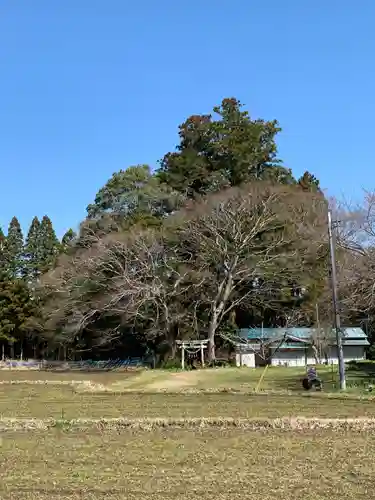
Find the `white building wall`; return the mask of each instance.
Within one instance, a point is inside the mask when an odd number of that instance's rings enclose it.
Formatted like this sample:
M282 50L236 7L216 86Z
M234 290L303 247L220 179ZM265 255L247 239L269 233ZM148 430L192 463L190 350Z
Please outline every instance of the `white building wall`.
M254 351L249 353L236 353L236 365L237 367L244 366L248 367L255 368L255 355Z
M365 352L365 346L347 346L343 345L343 349L344 359L345 362L354 361L360 361L366 359ZM337 347L332 347L330 351L329 355L328 364L338 364Z
M278 350L274 355L272 351L270 364L273 366L297 366L314 365L316 362L315 358L310 350L305 355L305 350L301 349L302 350ZM354 361L358 361L366 359L365 354L365 346L343 346L344 360L345 362ZM338 364L337 349L336 347L331 347L328 357L328 364Z
M274 355L272 352L271 361L271 366L305 366L305 352L302 348L301 350L278 350Z

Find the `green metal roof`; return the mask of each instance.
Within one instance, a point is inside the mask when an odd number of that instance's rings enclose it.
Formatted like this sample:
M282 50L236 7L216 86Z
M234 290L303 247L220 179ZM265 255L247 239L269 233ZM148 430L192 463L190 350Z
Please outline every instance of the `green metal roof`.
M298 338L305 341L311 338L312 335L316 332L316 328L302 328L297 327L295 328L256 328L240 329L240 336L249 340L253 339L268 340L280 338L284 335ZM355 339L367 340L367 336L361 328L353 327L342 327L343 340L350 339L354 340ZM334 337L335 333L334 329L332 329L332 337Z
M316 334L316 329L312 328L250 328L248 329L240 329L240 335L241 337L251 341L265 342L270 346L273 342L273 338L275 343L282 340L284 335L286 342L284 342L280 348L285 349L304 349L315 332ZM357 327L344 327L342 330L342 335L343 345L350 346L370 346L366 335L362 329ZM335 345L335 330L332 328L332 345Z
M357 339L362 339L367 340L367 336L363 330L361 328L357 327L348 327L342 329L343 336L344 338Z

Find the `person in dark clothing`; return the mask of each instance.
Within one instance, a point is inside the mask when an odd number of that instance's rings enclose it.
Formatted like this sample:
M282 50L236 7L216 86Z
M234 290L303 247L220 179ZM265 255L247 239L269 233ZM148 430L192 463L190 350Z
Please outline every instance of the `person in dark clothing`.
M309 390L313 388L317 390L321 390L322 386L321 380L319 378L315 366L309 366L307 370L307 376L303 379L302 384L305 390Z

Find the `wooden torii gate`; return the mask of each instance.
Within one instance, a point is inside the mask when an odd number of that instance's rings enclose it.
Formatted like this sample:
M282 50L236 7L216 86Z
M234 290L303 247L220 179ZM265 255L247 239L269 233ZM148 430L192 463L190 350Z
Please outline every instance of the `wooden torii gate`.
M207 349L208 343L208 338L203 340L177 340L176 342L177 346L181 349L181 367L184 371L185 367L185 352L190 353L196 353L200 351L201 364L203 368L205 364L204 361L204 349Z

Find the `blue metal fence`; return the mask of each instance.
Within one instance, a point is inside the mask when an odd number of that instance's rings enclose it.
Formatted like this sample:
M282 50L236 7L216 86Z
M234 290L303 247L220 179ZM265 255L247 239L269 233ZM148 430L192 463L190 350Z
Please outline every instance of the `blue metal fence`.
M146 366L146 364L142 358L128 358L123 360L119 359L96 361L92 360L76 361L51 361L45 360L41 361L37 360L14 360L6 359L1 364L4 368L13 369L45 369L49 370L58 369L63 369L75 371L109 371Z

